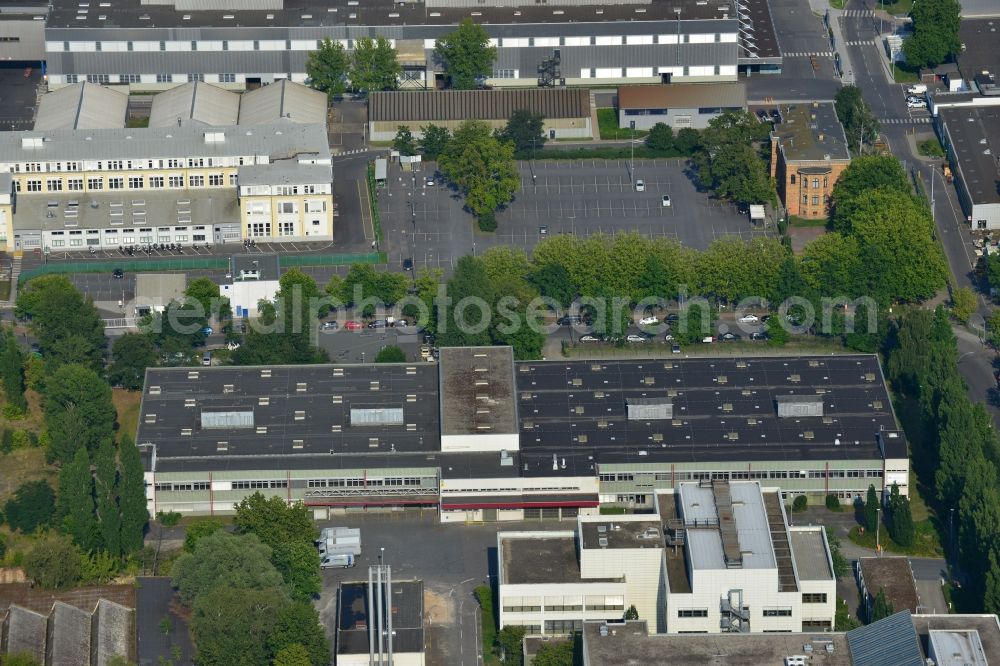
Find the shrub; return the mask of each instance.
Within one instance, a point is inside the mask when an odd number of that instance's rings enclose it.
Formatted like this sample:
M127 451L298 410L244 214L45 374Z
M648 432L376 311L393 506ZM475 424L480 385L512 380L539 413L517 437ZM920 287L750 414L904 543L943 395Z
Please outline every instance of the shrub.
M808 498L804 495L797 495L793 501L792 510L795 512L800 512L805 511L808 505Z
M478 225L480 230L486 232L496 231L497 225L494 211L488 211L479 215L478 220Z
M24 559L24 572L40 586L47 589L55 589L69 587L78 584L81 574L81 562L79 553L77 549L68 538L52 536L36 542L32 549L27 553Z
M181 517L181 514L175 511L165 512L159 511L161 512L157 512L156 518L163 527L172 527L177 525Z
M836 495L832 494L828 494L825 499L826 508L832 511L841 511L842 507L839 499Z

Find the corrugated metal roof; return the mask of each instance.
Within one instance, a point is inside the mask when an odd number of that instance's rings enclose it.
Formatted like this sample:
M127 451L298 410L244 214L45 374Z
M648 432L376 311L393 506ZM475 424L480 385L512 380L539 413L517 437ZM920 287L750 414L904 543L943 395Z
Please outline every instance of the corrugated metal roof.
M125 124L128 101L127 95L105 87L85 82L65 87L46 94L41 97L34 126L34 130L123 128Z
M538 88L532 89L446 91L400 91L371 93L369 97L369 120L374 121L397 121L401 122L424 121L459 121L468 119L487 120L507 120L515 111L524 109L541 114L546 118L581 118L590 116L590 91L586 89L552 89Z
M672 108L743 108L746 104L746 93L744 83L701 84L695 83L687 84L645 85L620 86L618 90L619 108L625 109Z
M924 666L918 639L909 610L905 610L873 623L847 632L846 636L853 661L858 666Z
M200 124L214 126L223 126L235 124L239 115L240 95L212 85L199 82L191 82L165 91L154 96L150 114L149 127L154 128L174 127L192 121Z
M243 94L240 105L238 122L242 125L274 122L280 119L286 119L298 123L325 123L327 116L327 98L326 94L286 79L283 79L258 89Z

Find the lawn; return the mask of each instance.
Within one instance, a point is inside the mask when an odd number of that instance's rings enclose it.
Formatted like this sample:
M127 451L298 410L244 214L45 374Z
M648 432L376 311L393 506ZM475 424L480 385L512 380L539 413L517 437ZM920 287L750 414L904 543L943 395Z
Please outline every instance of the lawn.
M945 158L945 152L938 139L935 137L920 142L917 147L918 148L918 152L921 156L933 158Z
M792 215L788 215L788 219L789 225L793 227L803 228L818 227L826 227L828 223L827 218L808 219Z
M597 113L600 136L601 140L627 140L633 138L644 138L649 132L642 130L620 129L618 123L618 116L617 111L613 108L598 108Z
M893 70L894 80L898 83L920 83L919 70L900 65L899 63L893 63Z
M44 448L20 448L0 457L0 463L3 467L3 472L0 476L0 505L4 502L24 483L40 479L48 480L55 488L57 474L54 468L46 465Z
M136 436L142 392L138 391L127 391L116 387L113 391L112 399L117 412L117 421L119 425L118 436L119 442L122 436L126 434L131 438Z
M914 0L897 0L896 2L888 3L881 3L877 6L893 16L908 15L912 8Z
M488 666L495 666L501 663L493 650L496 638L497 626L494 614L494 608L491 587L483 585L475 588L475 595L480 604L483 653L484 663Z
M829 0L829 3L832 8L840 10L844 8L845 4L845 0Z
M884 523L880 526L878 541L883 550L887 552L920 557L943 557L944 553L937 531L931 520L914 521L915 535L914 543L910 548L906 548L896 543L891 539ZM861 526L855 526L850 530L849 539L856 545L874 550L876 546L876 534L871 532L861 533Z

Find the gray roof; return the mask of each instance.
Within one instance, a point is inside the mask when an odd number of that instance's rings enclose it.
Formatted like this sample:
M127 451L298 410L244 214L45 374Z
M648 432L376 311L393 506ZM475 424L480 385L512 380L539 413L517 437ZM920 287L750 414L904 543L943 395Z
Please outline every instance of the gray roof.
M1000 175L996 160L1000 152L1000 106L985 107L964 107L942 108L939 112L957 162L962 182L967 189L973 204L1000 204Z
M718 495L713 486L705 486L695 483L682 483L679 488L682 515L686 524L697 523L703 527L688 527L687 534L690 561L693 569L727 569L726 521L719 510ZM759 484L755 482L734 482L728 484L731 497L731 521L735 528L738 552L744 569L776 569L777 565L768 521Z
M44 663L46 654L47 634L47 616L37 612L15 605L11 605L8 610L7 627L7 641L6 648L8 654L27 653L40 662Z
M262 165L250 165L238 167L237 178L238 185L271 185L294 184L313 184L330 183L332 179L332 170L330 165L319 165L301 164L294 162L283 161Z
M280 256L277 254L260 254L256 253L252 254L233 254L230 261L233 276L239 276L241 270L248 271L255 270L259 272L259 280L278 280L281 274L280 265Z
M283 118L293 122L326 124L328 103L326 94L286 79L282 79L271 84L243 94L239 110L239 125L271 123Z
M944 614L923 614L912 616L912 620L917 632L921 637L927 636L934 631L964 632L975 631L987 656L1000 655L1000 620L996 614L968 614L964 615Z
M961 7L961 13L964 23L966 19L977 17L1000 17L1000 5L994 0L959 0Z
M500 532L500 540L499 565L502 569L502 582L506 584L559 584L585 582L617 582L618 578L582 579L574 535L533 537L507 536Z
M163 306L174 300L179 301L183 300L186 287L186 273L138 273L136 277L135 299L137 305L154 306Z
M925 666L918 639L909 610L904 610L891 616L852 630L846 634L851 656L855 664L861 666Z
M57 601L53 605L50 617L51 633L51 663L55 665L87 663L81 656L91 654L91 612Z
M844 128L837 117L833 102L813 102L779 106L783 121L775 127L771 135L778 139L786 161L811 161L850 160Z
M590 116L590 90L578 88L534 88L530 89L458 90L435 90L374 92L369 95L369 121L420 122L474 120L507 120L517 110L527 110L541 114L546 118L578 118Z
M933 653L942 666L988 666L988 660L981 640L976 630L930 630L928 634L928 651Z
M97 666L105 666L114 655L131 655L134 618L134 610L105 599L100 599L95 609L93 618L94 626L92 633L92 648L93 663Z
M513 351L511 347L442 347L440 353L441 435L488 435L517 433L517 416L513 374Z
M660 521L655 519L636 521L617 521L610 518L605 522L584 522L580 524L581 530L581 547L585 549L597 549L601 548L618 549L630 549L663 548L663 535Z
M325 125L279 122L249 128L217 127L125 128L117 129L30 131L0 133L0 158L5 162L22 162L80 160L208 157L269 155L275 159L296 157L329 160L330 154ZM42 148L32 148L25 145L25 140L42 139ZM223 141L206 141L206 134L224 134Z
M833 576L830 566L829 555L823 529L791 529L789 533L796 570L800 580L832 580Z
M746 104L746 86L741 82L715 84L681 83L665 85L641 85L619 86L618 91L618 108L623 109L666 109L689 108L743 108Z
M35 131L57 130L122 128L125 126L128 101L128 95L106 87L85 82L64 87L45 94L40 98L34 126Z
M149 128L170 128L192 122L200 125L215 126L226 126L236 124L239 114L240 98L239 94L202 82L190 82L162 92L153 97L149 120Z

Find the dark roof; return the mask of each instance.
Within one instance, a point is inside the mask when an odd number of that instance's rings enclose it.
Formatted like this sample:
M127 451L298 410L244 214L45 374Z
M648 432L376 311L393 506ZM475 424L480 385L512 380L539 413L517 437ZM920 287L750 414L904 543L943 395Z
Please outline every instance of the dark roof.
M781 59L781 52L777 42L775 26L772 19L768 0L745 0L741 4L742 10L740 44L740 55L741 61L754 58L763 59ZM743 26L744 22L749 22L749 29Z
M995 46L1000 40L1000 18L980 19L966 19L961 20L959 31L959 37L965 49L957 55L958 67L964 79L971 80L985 71L1000 75L1000 53Z
M638 85L618 86L618 108L623 109L663 109L712 107L729 108L743 108L746 104L746 95L745 84L740 82L711 84L707 83L672 83L668 85Z
M525 0L523 6L493 7L470 3L464 7L428 7L422 2L396 3L391 0L373 0L353 5L350 0L330 0L327 4L314 0L285 0L282 10L233 10L225 3L214 2L199 11L179 11L169 4L157 5L141 4L140 0L115 0L113 10L106 13L107 20L101 21L96 7L77 21L77 2L73 0L52 0L49 26L71 28L108 28L112 27L159 28L274 26L316 27L325 26L376 26L421 25L452 27L466 18L485 24L597 22L676 20L674 7L682 7L684 19L720 19L726 16L736 18L728 1L707 3L696 0L654 0L642 7L645 13L637 14L633 4L609 4L582 6L563 5L556 7L535 4ZM223 15L232 15L233 19L224 19Z
M176 593L169 577L139 577L136 589L136 638L138 666L159 666L164 644L168 643L181 651L182 658L179 663L190 663L194 654L186 618L182 615L175 612L172 603L175 599ZM169 634L165 637L162 622L165 617L171 618L173 625Z
M871 355L839 355L820 357L728 358L518 362L516 377L521 427L520 466L526 476L551 476L553 455L559 460L561 475L593 474L601 464L736 461L786 461L883 459L876 439L879 430L895 430L897 426L877 358ZM775 397L792 394L815 395L821 391L824 402L823 417L777 418ZM628 420L626 400L635 397L657 397L672 402L672 419Z
M274 456L301 457L327 455L330 465L336 466L337 454L378 455L433 453L439 450L436 364L371 364L367 365L186 368L152 369L147 371L137 442L156 444L157 470L162 462L172 458L211 458L214 470L226 467L228 458L254 456L271 458L266 462L253 462L253 468L275 469ZM239 423L222 427L206 427L210 419Z
M506 584L552 584L582 582L615 582L619 580L615 578L595 579L581 579L575 536L569 535L565 536L529 537L503 537L502 532L499 559L502 568L502 581Z
M786 161L815 161L850 160L844 129L837 117L833 102L813 102L779 106L783 122L775 126L771 136L778 140Z
M846 636L853 663L859 666L923 666L924 663L916 633L909 610L905 610L871 624L848 631Z
M423 611L423 582L419 580L392 580L391 599L383 602L391 605L393 637L393 652L397 654L424 652ZM368 582L345 582L340 585L340 604L337 631L337 654L369 654L369 639L368 634L369 618L377 613L377 609L368 610ZM375 626L376 621L373 617L370 626Z
M919 605L919 600L910 563L908 558L899 556L889 556L885 557L862 557L858 560L865 586L873 603L880 589L884 590L886 599L897 611L906 610L916 613Z
M369 95L369 120L374 121L415 122L478 120L508 120L516 110L528 110L542 115L546 118L578 118L590 116L590 90L580 88L535 88L531 89L443 90L374 92Z
M238 279L241 271L253 271L255 270L260 272L259 280L277 280L281 277L280 262L280 257L276 254L255 254L236 254L231 257L231 265L233 280Z
M1000 150L1000 107L999 106L941 108L939 112L955 155L962 180L974 204L987 204L1000 203L1000 174L996 160Z
M481 435L512 434L517 432L516 404L513 392L513 352L511 347L445 347L440 349L441 434L445 436L452 435Z

